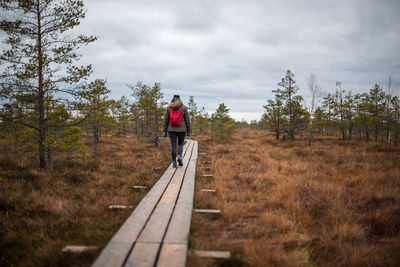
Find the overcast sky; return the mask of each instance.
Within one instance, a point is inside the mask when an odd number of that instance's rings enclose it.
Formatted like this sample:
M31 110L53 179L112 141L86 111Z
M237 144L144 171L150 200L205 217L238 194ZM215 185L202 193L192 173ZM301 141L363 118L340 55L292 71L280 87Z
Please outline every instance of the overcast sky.
M311 1L287 0L262 0L258 1L220 0L165 1L137 0L85 0L87 15L77 31L98 36L98 40L83 50L82 63L92 63L95 70L93 78L106 78L114 99L131 93L125 84L140 81L150 85L157 81L161 83L166 100L170 99L174 94L180 94L185 103L192 94L200 107L212 112L223 102L231 109L231 115L236 119L260 119L267 98L273 98L272 91L289 68L294 74L302 95L307 99L306 76L313 72L317 76L318 82L325 92L335 91L335 81L341 81L343 89L364 92L370 89L376 83L386 87L388 77L391 73L396 82L400 82L400 0L361 0L357 1L315 0Z

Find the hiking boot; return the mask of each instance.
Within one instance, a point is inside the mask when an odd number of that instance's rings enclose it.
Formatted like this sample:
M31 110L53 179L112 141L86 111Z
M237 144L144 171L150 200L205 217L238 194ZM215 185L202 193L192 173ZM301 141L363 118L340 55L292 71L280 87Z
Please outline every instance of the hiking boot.
M178 160L179 166L183 166L182 156L178 155L177 162Z
M176 161L172 161L172 166L173 168L177 168L177 162Z

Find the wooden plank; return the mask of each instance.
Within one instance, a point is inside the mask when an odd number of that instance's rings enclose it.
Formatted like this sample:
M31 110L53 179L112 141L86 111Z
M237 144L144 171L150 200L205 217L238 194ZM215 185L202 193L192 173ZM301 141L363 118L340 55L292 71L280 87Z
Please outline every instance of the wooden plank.
M198 142L194 141L192 156L188 165L185 176L182 186L181 192L179 196L178 203L194 204L193 203L194 196L195 182L196 164L197 158L198 146Z
M221 213L221 210L217 209L194 209L194 212L200 213L204 213L217 214Z
M129 256L124 266L129 267L153 267L155 264L159 248L160 248L160 243L147 243L137 242L134 247L133 251L132 252Z
M207 155L209 153L202 152L200 153L197 154L199 155Z
M122 263L127 259L125 266L154 266L161 243L165 234L165 241L178 242L185 242L183 243L165 243L165 249L160 249L160 266L166 262L174 262L174 264L168 266L185 266L186 260L187 242L190 229L190 221L193 201L194 187L194 178L196 166L198 143L194 141L187 141L184 148L184 158L183 156L184 167L176 169L170 166L139 204L131 215L108 244L93 266L122 266ZM191 196L190 204L185 204L185 196ZM165 232L171 218L170 230L170 234ZM179 192L186 192L187 189L189 193L183 194L181 199ZM186 218L185 222L179 218ZM171 239L175 234L175 240ZM175 207L176 212L172 213Z
M206 170L211 170L211 168L209 167L205 167L203 166L198 168Z
M188 165L189 159L193 145L193 142L189 142L188 152L183 159L184 167L177 169L171 181L150 218L138 240L138 241L143 242L161 242L166 230L174 208L176 202L186 169Z
M214 251L198 250L194 250L194 254L197 256L201 257L212 258L226 259L230 258L230 252L228 251Z
M171 180L176 170L170 166L146 195L142 200L106 246L93 265L94 267L105 266L121 266L138 237L156 206L165 190L165 189ZM188 145L184 145L184 156L187 153Z
M189 237L192 212L192 204L180 204L178 203L175 208L170 224L169 224L165 238L163 242L166 243L172 243L177 244L175 243L187 244Z
M158 267L185 267L186 265L187 253L187 244L166 244L164 243L161 248L160 255L158 261L156 265Z
M171 216L174 207L174 203L165 203L158 205L158 209L153 213L144 228L138 239L139 242L156 242L160 243L161 242L168 225L169 220Z
M202 177L207 178L212 178L215 176L208 174L204 175L202 175Z
M138 185L136 185L132 187L134 188L132 189L147 189L147 186Z
M214 189L202 189L199 191L203 192L212 193L216 193L216 190Z
M119 205L111 205L107 208L112 209L129 209L133 208L133 206Z
M67 253L80 253L92 251L97 250L98 248L94 246L81 246L71 245L69 246L65 246L62 250L62 252Z
M91 266L102 267L121 267L124 262L133 244L130 242L126 243L122 242L116 242L112 241L107 244L107 245L103 250L103 251L96 260L94 264Z

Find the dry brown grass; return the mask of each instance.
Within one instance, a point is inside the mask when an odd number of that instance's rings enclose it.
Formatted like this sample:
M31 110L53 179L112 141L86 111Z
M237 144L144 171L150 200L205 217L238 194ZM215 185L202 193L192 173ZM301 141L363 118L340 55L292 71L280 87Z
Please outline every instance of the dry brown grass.
M400 149L376 144L354 143L344 143L332 137L316 141L309 148L305 140L285 141L275 141L274 136L263 131L239 130L233 140L223 144L204 140L200 142L200 152L209 152L208 156L199 156L198 166L203 166L202 161L211 160L211 173L215 175L215 180L207 181L200 176L208 171L200 170L197 175L195 207L200 208L222 208L222 216L193 215L190 248L199 249L229 250L234 253L232 259L225 261L207 261L191 256L189 260L189 266L241 266L245 265L256 266L400 266ZM212 188L218 191L216 195L200 192L200 188Z
M101 249L130 214L132 210L108 210L110 204L135 205L142 199L147 191L134 191L132 187L138 184L151 187L160 176L167 165L170 157L167 151L169 147L167 140L163 141L161 148L157 150L154 146L139 142L134 138L103 137L99 149L99 163L89 160L78 162L66 161L60 158L55 160L53 172L39 172L32 168L30 156L17 149L5 139L0 139L0 266L87 266L91 265ZM97 252L76 255L64 254L60 250L67 245L88 245L101 247ZM155 170L152 168L160 166L162 170Z

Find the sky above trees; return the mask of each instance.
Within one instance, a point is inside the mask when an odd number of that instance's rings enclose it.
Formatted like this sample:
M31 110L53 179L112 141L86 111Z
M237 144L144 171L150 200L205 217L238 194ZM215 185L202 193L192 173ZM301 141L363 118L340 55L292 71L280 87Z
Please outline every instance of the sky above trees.
M82 64L92 63L95 71L93 77L107 79L113 98L131 94L126 84L141 81L148 84L160 82L167 100L175 94L180 94L186 103L192 94L199 106L213 112L222 101L230 108L232 117L236 119L259 119L267 99L273 96L272 91L288 69L293 72L301 93L307 103L308 95L306 76L312 72L316 74L318 82L324 92L334 92L336 81L341 81L342 88L356 92L366 92L377 83L386 86L388 76L392 73L395 84L400 81L400 15L400 0L375 0L341 1L316 0L310 1L281 0L267 1L212 0L206 1L166 1L84 0L88 14L77 31L98 36L98 41L83 50Z

